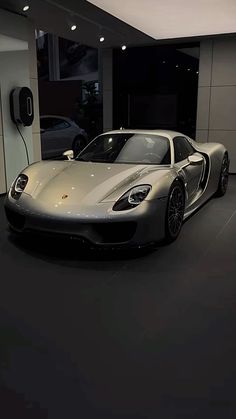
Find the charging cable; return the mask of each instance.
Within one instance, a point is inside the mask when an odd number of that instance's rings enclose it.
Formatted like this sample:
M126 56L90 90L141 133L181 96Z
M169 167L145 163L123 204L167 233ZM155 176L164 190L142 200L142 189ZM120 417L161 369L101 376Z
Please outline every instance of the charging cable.
M17 123L15 124L18 131L23 141L25 148L27 158L27 162L29 166L30 164L29 155L27 147L26 142L21 132Z

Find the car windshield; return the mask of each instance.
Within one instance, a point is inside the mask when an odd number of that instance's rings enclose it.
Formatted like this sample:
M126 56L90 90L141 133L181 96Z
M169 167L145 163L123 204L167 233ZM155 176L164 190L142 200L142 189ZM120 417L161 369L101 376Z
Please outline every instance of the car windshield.
M80 161L92 162L111 163L149 164L163 165L171 163L170 152L170 142L165 136L151 134L119 133L114 134L109 134L101 135L96 138L77 156L75 160Z

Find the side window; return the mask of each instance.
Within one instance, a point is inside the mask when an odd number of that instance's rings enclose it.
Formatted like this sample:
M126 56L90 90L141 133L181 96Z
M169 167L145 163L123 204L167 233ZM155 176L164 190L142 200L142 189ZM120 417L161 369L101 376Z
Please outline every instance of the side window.
M63 129L70 127L70 124L66 121L62 119L50 117L44 117L46 118L41 118L40 123L41 128L45 130L46 131L58 130Z
M40 125L41 129L45 129L43 130L48 131L52 129L53 129L53 120L54 122L53 118L47 117L45 118L41 118L40 121Z
M66 121L62 119L56 118L54 120L53 129L58 130L67 128L71 125Z
M194 153L194 149L192 146L185 137L175 137L173 141L174 141L174 145L175 161L176 163L186 159L190 155Z

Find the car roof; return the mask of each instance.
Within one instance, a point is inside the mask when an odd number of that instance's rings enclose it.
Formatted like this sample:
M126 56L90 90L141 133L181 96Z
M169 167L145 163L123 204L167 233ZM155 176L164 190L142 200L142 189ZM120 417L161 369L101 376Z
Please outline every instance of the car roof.
M118 130L114 130L102 133L105 134L113 134L132 133L139 134L156 135L160 135L168 137L170 139L172 139L177 136L183 136L187 137L184 134L176 131L171 130L155 129L151 130L131 129L122 129Z
M60 115L42 115L41 114L40 119L45 118L55 118L67 120L67 121L71 121L71 119L67 117Z

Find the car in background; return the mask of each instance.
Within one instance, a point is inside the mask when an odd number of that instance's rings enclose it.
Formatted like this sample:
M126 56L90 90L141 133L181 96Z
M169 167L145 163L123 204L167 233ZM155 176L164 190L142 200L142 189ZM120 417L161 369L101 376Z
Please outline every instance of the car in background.
M78 126L74 121L69 118L60 116L51 115L40 116L41 149L42 151L42 159L55 158L61 156L64 151L69 148L73 150L76 156L88 143L88 137L86 131Z

